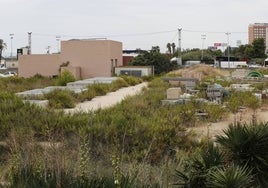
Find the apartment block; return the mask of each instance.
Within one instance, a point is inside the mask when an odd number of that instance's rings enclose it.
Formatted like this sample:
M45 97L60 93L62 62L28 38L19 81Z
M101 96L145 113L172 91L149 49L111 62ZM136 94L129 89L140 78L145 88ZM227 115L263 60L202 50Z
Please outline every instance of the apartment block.
M251 43L255 40L253 39L262 38L263 38L265 42L266 47L266 51L267 53L268 43L268 23L253 23L255 24L250 24L248 28L248 36L249 44L253 44Z

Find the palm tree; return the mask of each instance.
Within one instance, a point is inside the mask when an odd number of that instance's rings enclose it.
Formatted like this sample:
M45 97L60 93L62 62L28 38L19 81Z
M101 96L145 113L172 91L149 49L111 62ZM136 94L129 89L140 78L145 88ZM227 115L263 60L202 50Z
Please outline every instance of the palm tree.
M2 57L2 53L3 51L6 47L6 43L4 43L4 42L1 38L0 41L0 62L1 64Z
M251 171L245 166L243 167L231 165L230 167L224 168L217 168L211 171L209 175L207 186L207 187L216 188L231 188L229 187L238 188L249 188L253 186L252 183L252 178Z
M255 126L250 126L246 124L241 124L239 123L235 126L230 125L228 129L224 131L224 135L220 135L216 137L216 141L224 148L228 155L228 160L236 165L242 166L246 166L251 169L254 176L254 183L261 187L268 187L268 173L267 175L268 169L268 123L262 123L253 125Z
M174 55L176 46L174 42L171 44L172 52L173 56Z
M168 53L171 54L171 44L169 43L167 43L167 46L166 46L168 50Z
M175 175L177 182L173 185L177 185L181 187L190 188L206 188L207 186L209 172L213 169L217 167L221 167L225 164L224 158L225 158L223 153L216 147L211 143L209 143L208 147L203 148L201 151L200 156L194 157L190 162L186 162L185 166L183 171L176 170L176 174Z

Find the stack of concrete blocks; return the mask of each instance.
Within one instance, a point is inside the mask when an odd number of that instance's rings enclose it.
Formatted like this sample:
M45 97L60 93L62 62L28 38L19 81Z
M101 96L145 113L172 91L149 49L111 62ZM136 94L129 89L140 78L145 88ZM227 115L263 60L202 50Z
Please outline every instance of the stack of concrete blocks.
M177 87L175 87L167 89L167 99L170 100L178 99L180 97L181 93L181 88Z

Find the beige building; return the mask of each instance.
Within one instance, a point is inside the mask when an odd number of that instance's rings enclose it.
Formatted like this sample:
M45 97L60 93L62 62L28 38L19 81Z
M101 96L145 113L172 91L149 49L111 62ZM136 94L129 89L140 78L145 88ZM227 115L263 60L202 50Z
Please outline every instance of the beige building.
M248 36L249 44L252 44L254 40L254 39L259 38L263 38L265 42L266 47L266 51L267 51L268 45L268 23L253 23L255 24L250 24L248 28Z
M81 40L73 39L75 40L61 41L61 51L59 54L25 55L20 55L19 58L18 69L18 73L20 77L30 77L39 74L45 76L51 77L58 76L60 72L61 68L67 69L72 72L77 79L84 79L94 77L99 77L101 76L106 77L113 76L115 67L122 66L122 43L117 41L107 40Z

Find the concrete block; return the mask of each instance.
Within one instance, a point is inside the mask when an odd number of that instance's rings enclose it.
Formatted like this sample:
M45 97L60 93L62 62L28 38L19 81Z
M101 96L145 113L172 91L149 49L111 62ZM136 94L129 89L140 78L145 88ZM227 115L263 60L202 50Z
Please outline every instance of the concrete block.
M175 88L171 88L167 89L167 99L178 99L180 97L181 93L181 88L177 87Z

